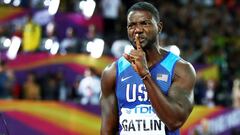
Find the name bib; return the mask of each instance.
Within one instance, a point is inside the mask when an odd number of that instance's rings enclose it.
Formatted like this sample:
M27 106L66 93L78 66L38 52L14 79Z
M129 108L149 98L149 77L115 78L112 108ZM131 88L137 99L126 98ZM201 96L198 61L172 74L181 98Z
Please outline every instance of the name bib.
M119 120L121 128L120 135L165 135L165 126L163 122L158 118L152 106L150 105L139 105L134 108L131 109L127 108L121 108L121 114Z

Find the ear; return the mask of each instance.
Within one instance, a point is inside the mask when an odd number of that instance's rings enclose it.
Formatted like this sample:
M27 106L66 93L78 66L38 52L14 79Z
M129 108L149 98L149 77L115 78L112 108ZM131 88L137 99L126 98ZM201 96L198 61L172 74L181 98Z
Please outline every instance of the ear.
M161 32L163 27L163 23L161 21L157 24L158 28L158 32L160 33Z

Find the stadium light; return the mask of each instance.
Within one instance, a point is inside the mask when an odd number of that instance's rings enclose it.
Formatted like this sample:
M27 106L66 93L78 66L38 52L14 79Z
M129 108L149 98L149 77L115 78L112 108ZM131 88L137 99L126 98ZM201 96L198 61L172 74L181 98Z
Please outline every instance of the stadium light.
M57 53L59 49L59 43L58 42L54 42L52 45L51 50L50 48L50 53L53 55L57 54Z
M96 6L96 2L93 0L89 0L83 1L83 0L79 2L79 7L82 11L83 14L87 19L92 17L93 14Z
M11 40L9 38L5 38L4 40L3 38L3 46L6 48L10 47L11 43Z
M11 0L3 0L4 4L10 4L11 2Z
M164 48L166 49L178 56L180 55L180 49L175 45L170 45Z
M58 10L60 4L60 0L51 0L49 4L48 11L50 15L55 15Z
M96 38L92 41L90 41L87 43L86 50L91 53L89 54L94 58L100 58L102 56L104 48L104 44L105 44L103 39L97 38Z
M13 6L17 7L21 4L21 0L14 0L13 2Z
M15 59L16 57L21 44L21 39L19 37L15 36L12 37L12 42L7 52L6 56L10 59Z

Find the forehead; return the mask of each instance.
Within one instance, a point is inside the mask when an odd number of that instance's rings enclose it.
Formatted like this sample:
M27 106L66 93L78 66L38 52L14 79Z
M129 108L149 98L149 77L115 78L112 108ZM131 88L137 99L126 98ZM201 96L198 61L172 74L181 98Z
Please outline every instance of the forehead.
M131 22L136 22L148 20L152 20L153 19L154 21L152 14L150 12L142 10L136 10L129 12L129 13L127 17L127 21L128 23Z

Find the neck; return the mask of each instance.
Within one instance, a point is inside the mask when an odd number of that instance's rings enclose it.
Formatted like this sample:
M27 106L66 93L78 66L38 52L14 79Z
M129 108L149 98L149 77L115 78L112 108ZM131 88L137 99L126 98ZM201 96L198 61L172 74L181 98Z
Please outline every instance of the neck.
M147 49L146 51L145 49L146 59L148 63L148 67L150 67L159 61L163 56L163 54L162 54L158 45L156 45L152 47Z

